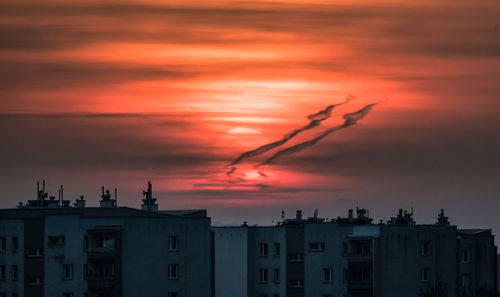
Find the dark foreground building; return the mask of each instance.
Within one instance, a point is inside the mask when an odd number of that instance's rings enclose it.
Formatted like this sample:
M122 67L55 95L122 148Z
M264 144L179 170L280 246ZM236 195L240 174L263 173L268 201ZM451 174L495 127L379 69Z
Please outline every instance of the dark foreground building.
M38 191L38 199L18 208L0 210L0 297L85 297L156 297L160 296L171 297L187 296L197 297L210 295L210 221L205 210L177 211L158 211L150 185L144 199L143 210L119 207L109 193L103 191L99 207L85 207L84 199L78 199L73 207L69 207L69 200L47 198L44 189Z
M390 221L374 224L365 209L350 210L347 217L327 220L318 217L302 218L302 212L298 210L295 219L284 219L275 226L259 226L211 227L210 220L205 210L160 211L148 183L141 210L117 206L116 191L114 197L103 188L99 207L86 207L83 196L72 204L63 198L62 186L58 198L48 196L43 186L37 190L37 198L15 208L0 210L0 297L144 297L390 297L413 296L466 297L495 296L498 288L498 273L497 252L491 230L485 229L462 230L450 224L442 210L435 224L419 225L412 219L412 213L401 210Z
M268 297L328 297L339 296L344 297L459 296L497 296L497 252L491 230L459 230L450 224L442 210L435 224L427 225L416 225L411 213L402 210L386 223L373 224L366 210L357 208L357 216L350 210L347 217L327 221L316 216L303 220L301 211L297 211L296 218L284 220L276 226L264 227L256 226L214 227L215 297L245 296Z

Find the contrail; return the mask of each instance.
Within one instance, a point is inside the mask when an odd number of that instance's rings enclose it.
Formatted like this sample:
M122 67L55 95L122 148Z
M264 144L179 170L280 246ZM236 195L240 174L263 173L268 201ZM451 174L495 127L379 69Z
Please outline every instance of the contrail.
M364 118L371 110L376 104L369 104L364 107L356 112L344 114L343 118L345 123L336 127L331 128L325 131L312 139L279 151L265 161L258 166L266 165L271 163L278 158L282 156L289 155L300 151L306 148L314 145L322 139L335 131L343 129L356 124L360 120Z
M288 134L284 135L282 139L259 147L258 148L244 153L234 160L230 165L234 167L225 174L230 175L237 169L233 166L238 164L245 159L256 156L260 155L268 151L284 144L291 139L297 135L302 132L313 128L320 125L322 121L328 119L331 115L331 111L336 107L347 103L352 100L354 96L349 95L344 102L327 106L326 108L314 114L308 115L307 118L311 121L307 125L295 130Z

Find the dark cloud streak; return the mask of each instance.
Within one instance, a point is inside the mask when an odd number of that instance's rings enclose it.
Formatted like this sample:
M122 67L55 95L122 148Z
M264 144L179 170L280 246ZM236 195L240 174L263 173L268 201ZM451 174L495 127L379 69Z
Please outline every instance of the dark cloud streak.
M352 113L348 113L343 116L344 122L342 125L331 128L325 131L314 138L310 140L306 141L285 149L281 150L277 152L272 156L260 164L260 166L266 165L270 164L278 158L287 155L293 154L302 150L306 148L314 145L322 139L332 133L339 130L344 129L355 124L366 116L376 104L370 104L357 111Z
M336 107L347 103L354 98L352 96L348 96L345 101L340 103L327 106L326 108L314 114L309 115L307 117L310 121L308 124L289 133L285 135L282 139L259 147L259 148L243 153L230 164L232 166L236 165L248 158L254 157L262 154L277 147L281 146L300 133L318 126L322 123L321 122L331 117L331 111ZM227 174L229 175L235 171L234 166Z

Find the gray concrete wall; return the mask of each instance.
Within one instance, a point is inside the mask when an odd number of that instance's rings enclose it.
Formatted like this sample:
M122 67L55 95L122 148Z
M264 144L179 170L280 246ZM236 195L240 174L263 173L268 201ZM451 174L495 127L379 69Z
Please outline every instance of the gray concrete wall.
M446 291L446 296L456 296L457 253L456 248L456 228L443 226L427 226L423 225L411 226L385 225L381 227L380 254L375 256L380 257L380 295L386 297L413 296L417 297L422 292L441 283ZM427 266L430 270L429 282L422 282L420 269ZM424 240L430 243L429 255L421 256L421 244Z
M12 296L13 293L17 293L22 297L24 293L24 281L23 277L24 271L24 220L0 220L0 237L6 237L6 252L0 252L0 264L6 266L6 281L0 281L0 292L4 293L8 296ZM19 270L18 276L18 280L12 280L12 265L17 265ZM19 246L17 251L12 251L12 237L18 237Z
M345 285L343 281L343 270L346 266L346 263L342 248L343 237L343 230L335 223L310 223L305 225L305 256L305 296L322 296L326 294L331 294L334 296L342 296L347 293ZM333 281L330 283L323 281L323 268L333 268ZM312 242L325 242L325 250L321 251L311 251L308 244Z
M160 291L165 296L170 292L178 292L179 296L186 296L193 297L210 295L210 219L158 218L125 218L122 235L123 245L122 255L123 261L123 297L130 297L140 296L149 297L156 297ZM177 279L169 279L168 274L168 264L178 264ZM168 236L178 236L178 248L175 252L169 250Z
M233 297L237 296L246 297L248 288L248 229L243 227L213 227L214 234L215 260L215 265L214 269L215 273L215 297Z
M268 226L270 227L247 227L249 235L248 246L248 281L249 285L248 296L258 296L262 295L273 296L278 293L281 296L285 296L286 288L286 231L284 227ZM268 255L264 257L259 255L259 243L267 243L268 247ZM259 282L259 269L267 269L268 273L268 282ZM274 243L280 243L280 256L274 255ZM274 281L274 269L280 269L280 281Z

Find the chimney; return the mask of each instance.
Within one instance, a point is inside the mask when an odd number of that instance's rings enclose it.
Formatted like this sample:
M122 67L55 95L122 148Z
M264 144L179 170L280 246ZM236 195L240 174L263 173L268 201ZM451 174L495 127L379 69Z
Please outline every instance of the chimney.
M116 207L116 200L112 199L111 200L111 195L109 190L104 191L104 185L102 188L102 193L100 203L100 207L103 208L111 208Z
M296 219L298 220L302 220L302 212L301 210L297 210L296 213Z
M147 211L153 211L157 212L158 210L157 198L153 198L152 189L152 185L150 181L148 181L148 187L147 191L143 191L143 196L146 198L142 199L143 203L141 206L141 209Z
M55 200L55 196L50 196L48 201L47 202L47 207L50 208L57 208L58 206L58 200ZM59 194L60 196L60 193Z
M76 199L75 204L74 202L74 207L77 208L85 208L86 201L84 200L84 196L82 195L81 197L80 195L80 199Z
M353 209L349 209L348 212L348 219L351 224L353 221Z

